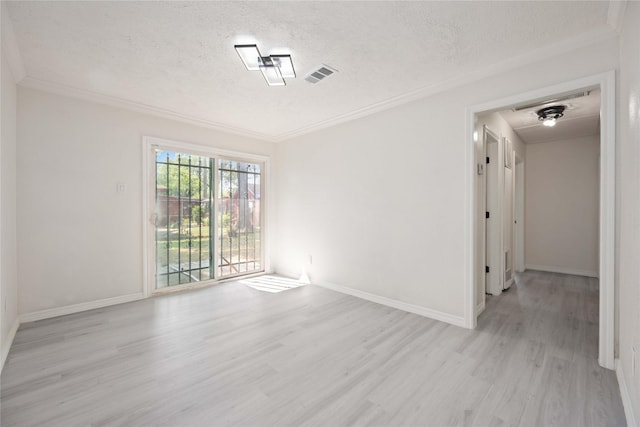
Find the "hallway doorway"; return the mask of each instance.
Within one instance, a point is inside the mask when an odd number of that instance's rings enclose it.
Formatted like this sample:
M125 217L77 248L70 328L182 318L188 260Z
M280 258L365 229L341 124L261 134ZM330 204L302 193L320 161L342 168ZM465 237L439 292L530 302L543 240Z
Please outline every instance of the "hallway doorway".
M598 352L600 366L614 369L614 251L613 247L615 210L614 198L615 188L615 125L614 104L615 74L610 72L557 85L475 106L468 109L468 140L467 157L470 161L467 185L470 196L467 201L470 205L467 216L470 225L467 235L469 243L467 255L467 276L469 280L466 287L465 324L472 329L476 326L479 312L478 300L484 284L481 261L484 257L484 242L478 230L483 228L485 217L478 215L484 194L480 194L482 186L477 183L481 180L479 163L485 161L484 154L479 146L477 128L480 124L477 117L481 114L541 105L564 99L581 92L601 91L601 102L598 113L600 120L599 139L600 139L598 168L600 172L599 178L597 240L597 274L599 278L599 347ZM513 205L513 223L508 225L514 230L513 239L517 239L518 229L512 226L517 225L517 216ZM500 137L505 147L504 139L515 139L506 133ZM507 265L508 257L505 258L503 266ZM527 255L525 249L525 264Z

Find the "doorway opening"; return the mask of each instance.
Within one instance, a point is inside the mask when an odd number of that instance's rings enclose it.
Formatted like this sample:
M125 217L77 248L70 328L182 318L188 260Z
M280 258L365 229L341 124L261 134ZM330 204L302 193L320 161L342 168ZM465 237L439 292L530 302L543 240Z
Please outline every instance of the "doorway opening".
M485 215L480 215L486 203L482 182L486 178L480 172L485 161L486 148L479 132L477 117L483 113L505 110L531 103L540 103L584 91L601 90L600 104L599 159L596 166L599 170L598 219L598 233L599 323L599 341L598 358L600 366L614 369L614 289L615 151L615 72L608 72L505 98L471 107L467 111L467 175L468 205L467 214L468 226L466 234L468 243L467 250L465 300L465 325L470 328L475 328L478 315L482 308L480 294L485 288L485 242L481 231L485 226ZM524 237L521 226L524 212L522 208L518 209L519 197L518 187L523 185L518 176L518 171L523 174L527 164L526 157L519 155L517 148L506 156L509 134L498 137L503 146L498 152L504 157L499 162L502 166L506 157L512 159L511 171L516 173L511 178L513 200L507 210L513 214L509 227L512 231L511 242L511 256L504 254L499 273L508 273L504 266L512 265L512 273L524 269L522 249ZM504 218L505 211L500 210ZM503 228L503 245L505 235Z

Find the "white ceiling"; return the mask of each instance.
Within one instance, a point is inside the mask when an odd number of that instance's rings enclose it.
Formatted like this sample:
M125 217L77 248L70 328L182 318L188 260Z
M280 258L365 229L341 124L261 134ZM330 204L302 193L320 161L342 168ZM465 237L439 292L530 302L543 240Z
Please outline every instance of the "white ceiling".
M555 141L594 135L598 134L600 130L600 89L589 91L587 95L567 100L554 102L546 102L542 101L531 107L517 111L511 109L499 112L525 143L535 143ZM536 110L553 105L562 105L566 106L563 117L558 120L554 127L545 127L537 118Z
M557 42L607 28L609 1L532 2L324 2L37 2L8 2L9 13L28 81L44 86L50 84L102 95L176 114L216 127L276 140L312 129L420 89L436 85ZM256 42L263 54L292 53L298 79L288 79L286 87L268 87L259 73L246 71L234 49L234 43ZM304 75L323 62L337 69L338 73L315 85L305 82Z

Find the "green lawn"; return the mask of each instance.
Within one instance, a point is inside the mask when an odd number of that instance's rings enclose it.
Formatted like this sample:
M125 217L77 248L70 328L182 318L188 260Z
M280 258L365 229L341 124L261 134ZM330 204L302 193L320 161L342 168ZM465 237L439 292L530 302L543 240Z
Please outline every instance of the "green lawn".
M177 227L168 229L168 240L166 230L160 230L157 235L156 248L158 265L163 266L170 264L177 264L179 257L181 263L188 262L191 253L191 262L196 262L200 259L204 261L209 258L210 230L209 226L197 227L193 225L189 233L189 227L182 227L181 231ZM260 232L244 232L230 238L228 228L221 231L222 238L220 249L224 258L235 261L253 259L255 250L255 257L259 259L261 247ZM168 261L167 258L167 247L168 249Z

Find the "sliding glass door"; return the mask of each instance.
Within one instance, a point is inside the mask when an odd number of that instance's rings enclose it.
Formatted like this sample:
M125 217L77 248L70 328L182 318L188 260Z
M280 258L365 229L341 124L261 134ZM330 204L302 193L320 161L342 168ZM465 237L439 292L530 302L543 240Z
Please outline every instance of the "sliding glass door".
M227 160L220 160L218 168L218 228L219 232L217 246L219 273L221 277L226 277L254 272L262 270L261 255L262 251L261 226L261 168L259 164Z
M155 148L155 189L154 190L155 211L153 216L155 249L155 290L263 271L261 191L262 173L262 164L210 157L166 149Z

